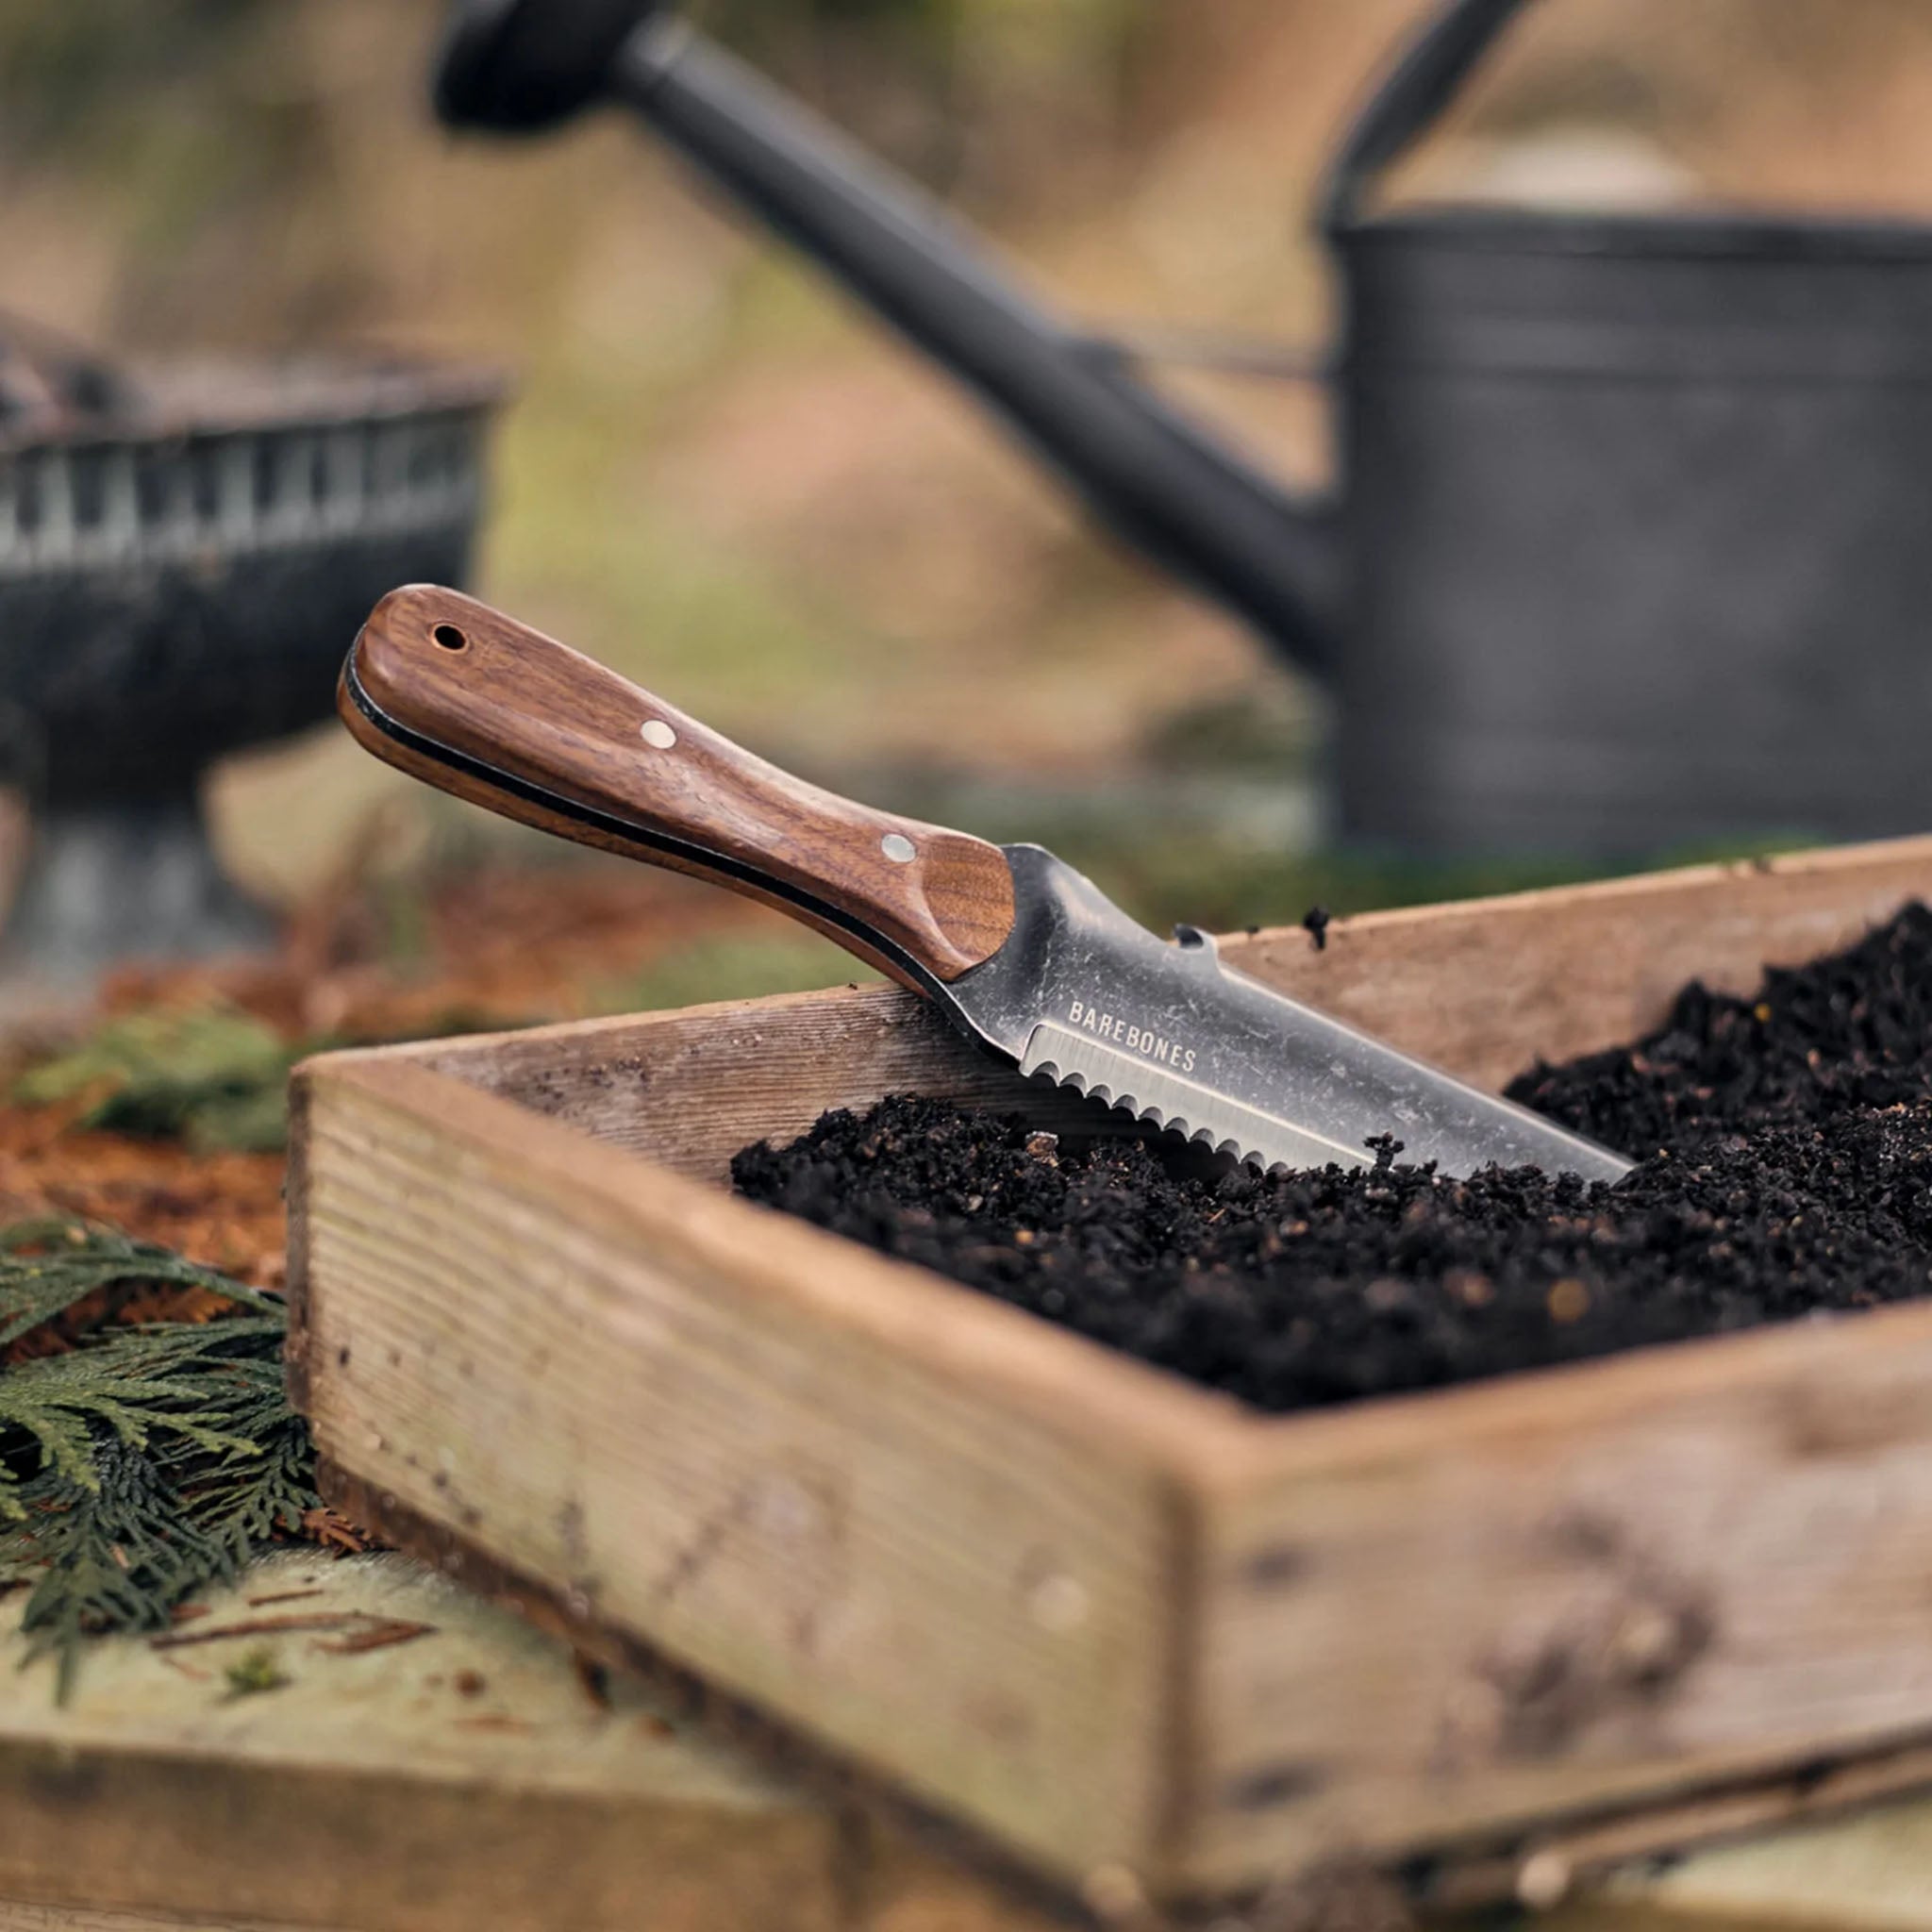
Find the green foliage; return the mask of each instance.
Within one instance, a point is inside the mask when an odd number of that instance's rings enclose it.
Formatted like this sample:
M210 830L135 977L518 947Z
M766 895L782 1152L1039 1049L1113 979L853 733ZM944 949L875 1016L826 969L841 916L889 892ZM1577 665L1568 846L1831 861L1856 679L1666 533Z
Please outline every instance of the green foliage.
M72 148L90 124L151 108L156 89L245 52L245 32L252 19L268 15L268 0L19 0L0 12L0 146Z
M262 1645L252 1648L225 1669L224 1674L230 1699L258 1694L282 1688L291 1681L279 1665L272 1646Z
M284 1092L288 1072L301 1053L265 1023L230 1008L134 1012L108 1020L78 1045L33 1067L15 1083L14 1098L31 1106L88 1099L78 1124L148 1137L180 1138L195 1149L275 1150L285 1142Z
M0 1226L0 1349L74 1307L97 1290L125 1289L158 1283L204 1288L263 1314L278 1311L280 1305L154 1243L136 1241L113 1230L50 1218L27 1220ZM112 1314L111 1305L103 1310L102 1320Z
M74 1124L142 1138L179 1140L195 1151L280 1152L287 1144L287 1077L296 1062L312 1053L378 1042L368 1037L320 1035L291 1042L265 1023L230 1008L204 1007L121 1015L108 1020L76 1044L32 1065L13 1083L12 1099L31 1107L83 1101ZM454 1006L413 1028L412 1038L431 1039L530 1023Z
M279 1362L287 1321L280 1303L158 1247L101 1228L36 1222L0 1230L0 1333L16 1339L58 1316L82 1327L71 1349L0 1367L0 1584L31 1585L22 1622L33 1654L58 1653L63 1695L85 1638L99 1633L164 1629L174 1607L201 1587L232 1577L256 1550L316 1505L307 1428L287 1406ZM113 1291L157 1281L203 1287L235 1304L235 1315L208 1323L112 1324Z

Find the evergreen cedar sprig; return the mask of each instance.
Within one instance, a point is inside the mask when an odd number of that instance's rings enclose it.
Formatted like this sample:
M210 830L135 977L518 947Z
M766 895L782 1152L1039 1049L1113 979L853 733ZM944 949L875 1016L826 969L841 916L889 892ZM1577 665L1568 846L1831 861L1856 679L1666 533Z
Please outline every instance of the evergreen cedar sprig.
M41 1219L0 1228L0 1349L54 1324L64 1347L0 1367L0 1585L31 1587L21 1619L31 1655L58 1653L60 1695L69 1690L82 1641L92 1635L165 1629L175 1607L202 1588L232 1578L255 1551L317 1506L307 1426L287 1406L279 1363L287 1323L281 1303L160 1247L104 1227ZM207 1322L129 1324L112 1319L130 1294L155 1283L202 1289L231 1305L235 1313Z

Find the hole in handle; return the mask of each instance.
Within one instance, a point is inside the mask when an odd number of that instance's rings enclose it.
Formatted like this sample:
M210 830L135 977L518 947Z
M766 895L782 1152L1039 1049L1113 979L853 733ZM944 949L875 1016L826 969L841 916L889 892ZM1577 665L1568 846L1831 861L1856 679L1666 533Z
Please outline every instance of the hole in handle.
M465 633L454 625L443 623L434 626L431 634L436 645L452 652L459 652L467 648L468 641Z

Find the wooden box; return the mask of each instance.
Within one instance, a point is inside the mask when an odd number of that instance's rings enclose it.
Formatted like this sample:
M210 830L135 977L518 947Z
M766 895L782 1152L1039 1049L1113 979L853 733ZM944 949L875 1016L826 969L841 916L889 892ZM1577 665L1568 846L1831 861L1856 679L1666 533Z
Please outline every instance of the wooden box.
M1304 1417L1268 1419L941 1279L728 1196L719 1185L734 1149L899 1090L1016 1107L1064 1124L1073 1103L974 1058L913 997L882 987L327 1057L299 1074L291 1195L292 1378L337 1493L393 1538L543 1612L608 1655L661 1657L1041 1870L1105 1896L1223 1897L1332 1858L1424 1854L1515 1861L1552 1833L1621 1852L1932 1776L1932 1305L1773 1329ZM1634 1035L1691 975L1728 989L1846 943L1932 887L1932 840L1340 922L1321 953L1299 929L1226 942L1241 967L1482 1081Z

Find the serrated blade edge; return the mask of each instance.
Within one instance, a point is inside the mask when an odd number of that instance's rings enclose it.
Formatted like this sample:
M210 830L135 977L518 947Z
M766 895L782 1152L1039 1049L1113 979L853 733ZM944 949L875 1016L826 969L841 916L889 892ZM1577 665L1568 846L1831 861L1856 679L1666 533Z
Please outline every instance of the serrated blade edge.
M1267 1168L1317 1168L1332 1162L1349 1166L1367 1166L1371 1154L1224 1095L1206 1086L1049 1022L1035 1024L1021 1061L1022 1074L1049 1075L1061 1084L1158 1127Z

